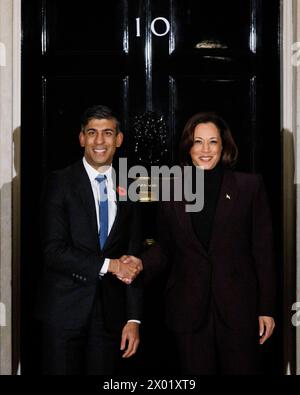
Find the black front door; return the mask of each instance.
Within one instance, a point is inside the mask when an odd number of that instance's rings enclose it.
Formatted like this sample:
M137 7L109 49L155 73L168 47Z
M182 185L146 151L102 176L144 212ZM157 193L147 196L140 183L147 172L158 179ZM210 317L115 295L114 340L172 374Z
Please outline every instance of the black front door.
M32 307L41 258L39 243L39 218L38 209L42 184L49 171L64 167L81 157L82 153L78 143L81 111L92 104L106 104L119 112L126 141L120 154L128 156L130 163L153 164L172 164L178 161L178 141L185 122L195 112L206 110L219 112L229 123L238 146L240 157L237 168L243 171L262 173L270 196L274 220L278 262L278 268L281 256L280 233L280 120L278 32L279 24L279 0L268 2L261 0L202 1L190 0L115 0L111 1L89 0L78 2L67 0L22 0L23 41L22 56L22 338L22 356L24 372L31 372L34 365L31 349ZM144 238L155 236L152 218L153 205L144 209ZM276 350L277 362L270 365L273 370L281 371L280 338L278 334ZM154 145L148 144L154 135Z

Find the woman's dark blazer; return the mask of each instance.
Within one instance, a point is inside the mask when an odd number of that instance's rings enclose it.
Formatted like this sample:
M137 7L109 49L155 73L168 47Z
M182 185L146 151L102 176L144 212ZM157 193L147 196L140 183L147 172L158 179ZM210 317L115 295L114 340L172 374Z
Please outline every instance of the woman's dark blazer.
M261 176L225 170L214 220L209 250L205 250L196 236L192 226L190 214L185 211L185 201L161 202L158 212L158 243L143 255L144 275L146 283L163 269L169 270L165 293L166 324L171 330L179 332L190 332L197 331L205 321L213 298L224 320L228 325L241 330L257 327L259 315L274 316L275 302L275 281L271 218L265 190Z

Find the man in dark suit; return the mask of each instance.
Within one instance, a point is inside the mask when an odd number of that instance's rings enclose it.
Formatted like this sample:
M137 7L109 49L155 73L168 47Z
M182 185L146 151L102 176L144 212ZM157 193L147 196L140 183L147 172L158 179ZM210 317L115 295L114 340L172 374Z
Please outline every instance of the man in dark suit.
M139 327L141 316L142 294L139 278L132 282L142 269L141 261L137 258L126 264L126 256L137 256L140 251L140 218L137 204L129 201L120 201L112 164L116 149L121 146L123 139L118 120L109 108L102 106L95 106L86 110L82 118L82 125L79 139L84 151L84 159L60 171L53 173L49 179L43 201L43 223L42 230L44 261L44 271L38 299L37 313L43 324L43 374L110 374L114 372L120 349L124 350L123 357L128 358L136 352L139 341Z

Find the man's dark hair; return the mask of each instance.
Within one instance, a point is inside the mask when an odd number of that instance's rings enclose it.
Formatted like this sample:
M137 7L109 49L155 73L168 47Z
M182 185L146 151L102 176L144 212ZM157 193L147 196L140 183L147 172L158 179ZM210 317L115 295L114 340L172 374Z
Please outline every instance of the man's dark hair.
M194 132L197 125L204 123L213 123L217 128L220 134L221 139L223 148L222 153L221 159L223 166L228 167L233 167L236 162L238 155L238 151L237 147L233 138L229 127L225 120L217 114L213 112L201 112L203 113L198 113L191 117L187 122L183 131L181 139L179 152L181 165L187 165L191 164L190 150L194 143Z
M108 107L104 105L94 105L94 106L87 108L82 115L81 120L81 129L83 132L85 127L91 119L105 119L114 120L116 123L116 132L119 133L120 131L120 123L116 114Z

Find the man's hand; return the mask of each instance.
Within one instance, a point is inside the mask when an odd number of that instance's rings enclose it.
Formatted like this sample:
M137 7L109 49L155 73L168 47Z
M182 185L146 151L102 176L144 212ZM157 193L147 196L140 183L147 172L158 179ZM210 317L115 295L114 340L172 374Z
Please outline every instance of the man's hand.
M275 323L273 317L267 316L259 316L259 334L260 338L259 342L261 345L272 335L275 325Z
M127 284L130 284L143 269L142 261L138 258L134 256L123 255L120 259L122 263L123 262L125 264L135 265L136 269L137 269L137 273L135 277L131 279L126 277L118 276L117 276L119 279Z
M127 256L123 255L120 259L110 259L108 270L110 272L117 276L119 279L129 285L136 277L142 269L142 264L140 259L133 256Z
M124 327L122 332L121 343L120 349L125 351L122 356L124 358L128 358L135 354L137 350L139 343L139 324L135 322L128 322ZM127 343L127 347L126 349L126 345Z

